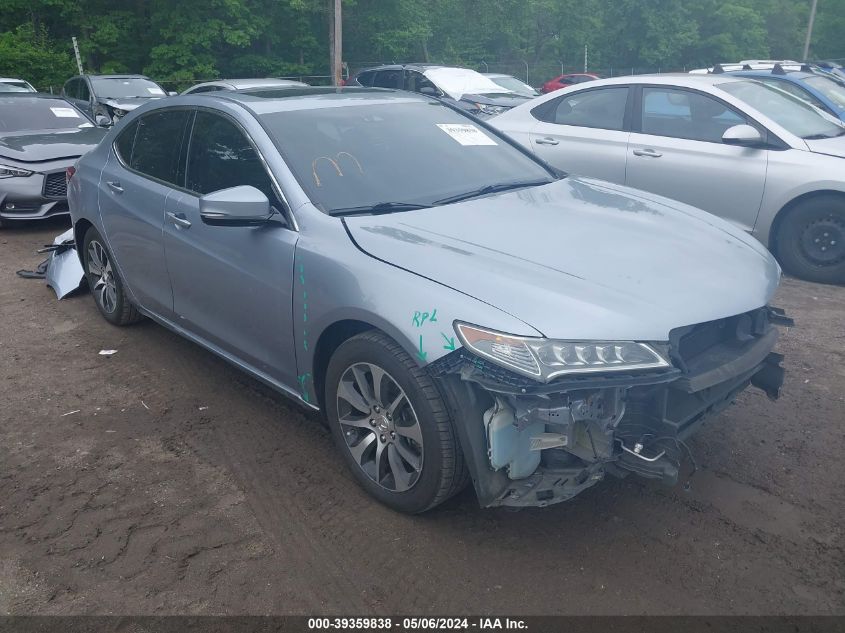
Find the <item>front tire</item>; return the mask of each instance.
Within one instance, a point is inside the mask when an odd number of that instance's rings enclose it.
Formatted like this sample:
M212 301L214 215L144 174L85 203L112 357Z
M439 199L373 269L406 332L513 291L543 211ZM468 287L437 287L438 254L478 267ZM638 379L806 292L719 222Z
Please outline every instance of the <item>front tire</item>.
M125 291L125 287L113 262L112 256L105 244L105 241L95 228L91 227L86 233L83 242L83 255L86 278L98 309L103 317L112 324L123 326L138 322L143 317L131 303Z
M355 336L341 344L330 360L326 375L324 399L330 428L336 444L357 481L369 494L393 509L408 513L421 513L436 506L461 490L467 482L466 467L454 428L442 398L428 373L419 367L397 343L383 333L373 330Z
M806 280L821 283L845 283L845 197L826 195L820 195L802 202L789 211L781 224L777 234L776 251L783 267L788 273Z

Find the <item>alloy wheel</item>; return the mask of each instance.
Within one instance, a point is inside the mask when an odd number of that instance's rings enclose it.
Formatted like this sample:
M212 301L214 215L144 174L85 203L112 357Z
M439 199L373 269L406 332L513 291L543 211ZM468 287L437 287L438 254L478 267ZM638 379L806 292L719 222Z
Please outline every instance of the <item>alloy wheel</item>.
M103 310L108 313L113 313L117 306L117 290L115 277L109 257L103 245L98 240L94 240L89 243L88 256L88 266L89 274L95 279L92 291Z
M382 368L371 363L356 363L345 370L338 384L337 391L338 418L346 445L356 464L369 478L380 486L392 492L403 492L413 487L419 479L423 464L423 437L418 418L408 397L395 379Z

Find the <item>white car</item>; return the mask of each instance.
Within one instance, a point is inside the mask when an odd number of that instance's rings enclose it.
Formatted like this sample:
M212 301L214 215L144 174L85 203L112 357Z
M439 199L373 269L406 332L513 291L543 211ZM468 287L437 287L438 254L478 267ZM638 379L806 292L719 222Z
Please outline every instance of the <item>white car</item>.
M254 79L224 79L200 83L193 86L182 92L183 95L191 94L221 92L234 92L246 90L300 87L306 87L309 85L300 81L269 78L256 78Z
M0 77L0 92L36 92L36 89L28 82L24 80L15 78L8 78Z
M816 282L845 283L845 124L785 92L750 79L727 76L682 74L622 77L595 81L542 96L489 121L558 169L618 183L678 200L721 216L755 236L776 255L787 272Z

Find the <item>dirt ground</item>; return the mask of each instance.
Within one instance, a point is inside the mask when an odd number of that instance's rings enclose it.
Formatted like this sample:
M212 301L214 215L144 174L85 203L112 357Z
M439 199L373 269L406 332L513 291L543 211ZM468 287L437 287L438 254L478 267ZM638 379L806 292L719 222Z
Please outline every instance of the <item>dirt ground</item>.
M842 522L845 505L845 290L786 279L776 299L798 322L780 341L788 373L781 400L772 403L759 391L745 391L733 408L708 422L690 444L700 468L687 489L668 489L638 479L607 480L567 504L519 512L479 509L471 489L424 517L401 516L375 503L360 490L335 453L331 439L317 419L209 353L150 322L116 329L100 318L88 293L58 302L42 281L17 278L14 270L33 267L43 258L34 251L64 229L62 222L0 230L0 614L423 614L474 613L545 614L845 614L845 547ZM97 354L101 349L117 349L112 357Z

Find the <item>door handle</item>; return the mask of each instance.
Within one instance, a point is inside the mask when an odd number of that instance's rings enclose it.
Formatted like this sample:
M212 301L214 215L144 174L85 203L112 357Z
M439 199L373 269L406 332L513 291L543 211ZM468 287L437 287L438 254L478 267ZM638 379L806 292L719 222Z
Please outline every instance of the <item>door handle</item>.
M124 189L121 186L120 182L118 181L107 181L107 185L116 193L123 193Z
M539 145L549 145L554 146L559 144L559 141L553 138L547 137L543 138L539 138L535 140L535 143Z
M178 229L191 227L191 223L183 214L179 213L167 212L167 216L170 222L175 225Z
M662 153L650 148L645 149L634 149L632 153L636 156L641 156L645 157L658 158L662 156Z

